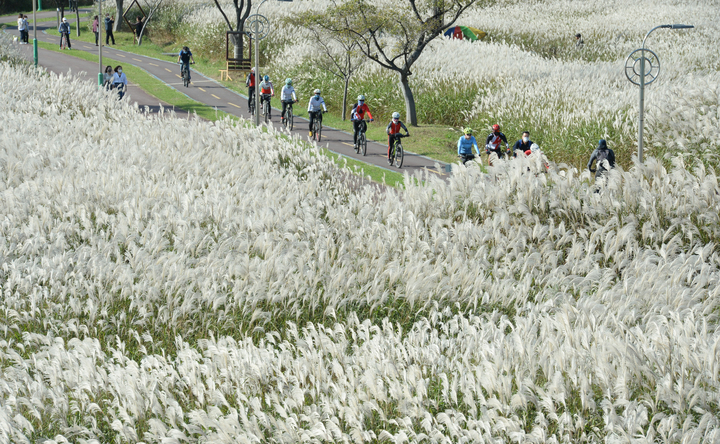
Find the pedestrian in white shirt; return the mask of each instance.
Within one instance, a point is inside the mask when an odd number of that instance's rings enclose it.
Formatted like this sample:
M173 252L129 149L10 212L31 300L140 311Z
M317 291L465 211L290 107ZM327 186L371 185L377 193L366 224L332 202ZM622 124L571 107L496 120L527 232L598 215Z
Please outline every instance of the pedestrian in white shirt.
M123 73L122 66L118 65L115 69L115 72L112 79L112 88L116 88L120 85L124 85L122 90L119 94L121 100L127 91L128 82L125 74Z
M18 30L20 34L20 44L26 44L27 38L26 36L27 32L26 22L23 16L23 14L19 14L17 21L18 26Z

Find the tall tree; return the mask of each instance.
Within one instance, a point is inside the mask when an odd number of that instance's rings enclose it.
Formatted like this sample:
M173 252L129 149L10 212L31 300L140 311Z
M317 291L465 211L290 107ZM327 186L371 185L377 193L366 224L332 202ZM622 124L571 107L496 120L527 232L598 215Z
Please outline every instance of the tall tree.
M124 10L124 0L115 0L116 6L115 21L113 29L113 33L114 32L120 31L122 27Z
M238 59L242 58L242 41L245 21L251 12L252 0L233 0L236 18L235 29L217 0L213 0L223 16L230 31L240 32L242 34L233 36L234 58Z
M343 81L342 120L346 120L347 99L350 80L365 58L359 48L358 42L341 34L333 33L321 28L314 26L312 22L306 21L306 15L288 17L287 22L292 25L305 27L308 31L314 45L318 50L314 57L315 66L324 71L328 72Z
M354 41L366 57L386 69L396 72L399 77L399 85L405 101L407 120L412 126L417 126L417 117L414 97L409 82L413 66L429 43L454 24L463 12L479 2L489 2L493 0L343 0L335 0L333 6L320 12L306 14L304 18L315 26Z

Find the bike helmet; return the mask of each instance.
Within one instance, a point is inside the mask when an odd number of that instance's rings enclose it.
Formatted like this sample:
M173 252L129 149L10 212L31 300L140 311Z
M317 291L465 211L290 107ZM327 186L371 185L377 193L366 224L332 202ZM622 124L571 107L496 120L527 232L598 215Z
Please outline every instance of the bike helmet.
M492 127L493 132L499 132L500 130L500 126L498 124L494 124Z
M530 148L531 153L535 153L539 151L540 150L539 146L535 143L533 143Z
M255 73L255 69L253 66L251 69L251 73Z
M62 20L63 22L67 22L68 21L66 17L63 17Z
M472 135L473 131L471 128L464 128L463 131L464 134L467 135Z
M321 94L321 90L319 89L315 89L314 92L314 94Z
M265 75L264 77L264 81L268 82L270 80L269 75Z
M398 112L394 112L392 115L393 120L394 119L398 119L400 118L400 114Z
M364 102L365 100L365 96L363 95L359 95L357 98L358 101L360 102Z
M287 78L285 81L285 84L289 86L293 85L292 84L292 80L291 78Z

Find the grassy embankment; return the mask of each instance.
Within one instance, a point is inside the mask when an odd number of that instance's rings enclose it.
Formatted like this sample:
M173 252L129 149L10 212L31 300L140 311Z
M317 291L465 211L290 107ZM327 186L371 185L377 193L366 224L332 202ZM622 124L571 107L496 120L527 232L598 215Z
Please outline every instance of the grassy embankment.
M226 113L190 99L185 95L165 84L143 70L127 63L105 57L106 62L113 65L122 64L127 74L142 90L164 102L197 115L207 120L213 120L226 117ZM324 149L325 154L339 162L345 164L359 175L368 176L371 180L397 187L403 185L403 174L363 163L350 158L345 158L329 151ZM166 58L165 52L176 51L168 45L161 46L145 40L143 46L134 45L134 39L132 34L128 32L116 32L115 36L117 47L126 51L158 58ZM71 39L90 43L94 43L94 36L90 28L90 22L84 21L80 29L81 35L77 37L76 24L71 18L70 22L71 30ZM197 58L199 70L207 75L221 67L222 63ZM68 54L89 61L95 61L97 57L79 50ZM39 47L50 51L59 51L56 45L38 41ZM56 17L47 17L36 20L38 23L55 21ZM0 24L0 29L9 28L16 26L15 22ZM223 82L237 91L243 91L231 82ZM81 20L92 16L93 12L81 15ZM332 126L331 118L325 121Z

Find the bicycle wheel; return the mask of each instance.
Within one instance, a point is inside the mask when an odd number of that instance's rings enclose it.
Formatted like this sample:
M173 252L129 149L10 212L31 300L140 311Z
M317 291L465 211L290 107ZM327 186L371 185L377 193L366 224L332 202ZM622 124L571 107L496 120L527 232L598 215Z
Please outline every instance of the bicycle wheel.
M404 150L400 141L398 140L396 144L395 153L395 160L396 166L397 168L401 168L403 164L404 156Z
M367 139L365 133L366 132L362 132L360 136L362 138L359 140L360 150L362 151L362 155L366 157L367 147Z
M360 152L361 137L361 133L356 136L354 148L356 154Z
M287 110L286 117L286 124L287 128L291 131L293 130L293 117L292 108L290 108Z
M314 138L316 142L320 142L321 138L321 127L319 123L319 121L316 117L316 119L314 122L313 132Z
M269 108L270 108L268 100L265 100L263 106L263 110L264 120L266 124L268 123L269 119L269 115L270 111Z

